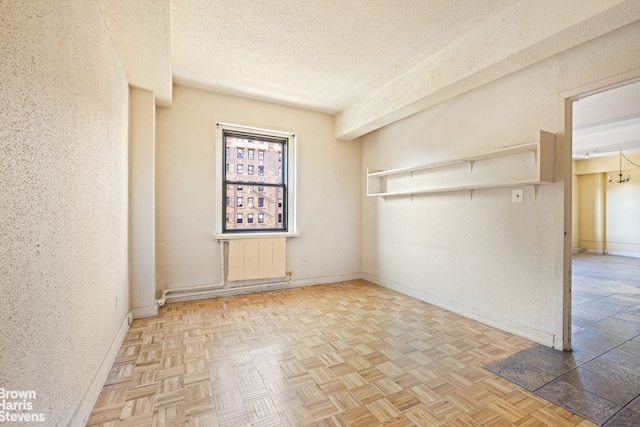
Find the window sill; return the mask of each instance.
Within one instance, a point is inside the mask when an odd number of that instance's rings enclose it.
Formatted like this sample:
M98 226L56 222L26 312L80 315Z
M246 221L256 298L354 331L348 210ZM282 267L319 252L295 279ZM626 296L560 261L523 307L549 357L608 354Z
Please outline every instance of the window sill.
M301 234L290 232L272 232L266 233L257 232L253 233L237 233L215 234L215 240L223 241L228 240L252 239L259 238L282 238L280 237L290 238L297 237Z

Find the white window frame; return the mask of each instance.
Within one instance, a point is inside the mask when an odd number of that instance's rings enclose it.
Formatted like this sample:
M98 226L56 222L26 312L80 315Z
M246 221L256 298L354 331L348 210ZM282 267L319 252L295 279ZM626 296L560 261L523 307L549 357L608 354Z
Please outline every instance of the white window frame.
M225 240L243 238L254 238L259 236L292 237L298 236L296 223L297 211L296 202L297 198L296 165L297 139L295 134L291 132L220 122L218 122L216 132L216 187L215 237L219 240ZM222 186L226 166L222 164L224 144L223 131L238 131L287 139L286 162L287 168L285 172L287 187L287 198L284 202L287 210L286 221L286 231L270 231L258 232L251 230L238 230L223 232L223 223L225 219L223 215L223 191Z

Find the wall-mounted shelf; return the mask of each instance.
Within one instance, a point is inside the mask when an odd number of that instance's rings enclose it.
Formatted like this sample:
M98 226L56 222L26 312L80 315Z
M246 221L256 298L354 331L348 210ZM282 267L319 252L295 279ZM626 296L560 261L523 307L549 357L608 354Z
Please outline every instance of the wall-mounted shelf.
M423 164L417 166L383 171L375 170L367 170L367 196L396 197L435 193L444 193L485 189L530 185L536 186L542 184L555 182L555 133L540 131L539 141L510 146L484 153L458 158ZM412 181L414 173L421 173L431 170L442 168L449 168L463 164L469 164L469 175L473 173L474 163L509 156L515 156L523 153L532 153L534 157L530 173L526 179L508 179L495 182L484 181L479 183L467 183L459 185L444 186L440 185L433 186L427 185L421 180L419 184L398 190L389 189L389 178L400 175L408 176Z

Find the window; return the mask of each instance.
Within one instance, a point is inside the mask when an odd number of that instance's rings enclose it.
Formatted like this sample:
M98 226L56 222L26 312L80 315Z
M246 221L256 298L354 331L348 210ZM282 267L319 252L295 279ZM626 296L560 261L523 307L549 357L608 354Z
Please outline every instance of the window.
M216 233L265 232L283 232L294 233L293 202L293 193L291 189L294 183L295 172L293 166L295 138L292 134L231 125L218 124L218 152L221 156L216 167L221 184L221 197L217 198L220 215L216 220ZM247 197L243 197L244 190L248 192Z

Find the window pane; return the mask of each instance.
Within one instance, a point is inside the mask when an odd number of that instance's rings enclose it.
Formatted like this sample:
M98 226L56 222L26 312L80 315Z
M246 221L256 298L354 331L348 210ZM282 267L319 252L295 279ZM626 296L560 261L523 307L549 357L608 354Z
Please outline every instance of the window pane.
M259 197L248 197L245 199L242 197L243 193L238 191L236 185L227 185L227 196L232 200L237 201L226 206L226 212L232 218L236 218L236 221L231 221L226 223L226 230L283 230L286 224L284 207L280 205L281 194L278 190L282 187L265 186Z
M233 231L254 230L277 231L286 230L287 218L287 201L286 182L287 170L286 153L288 139L277 136L251 134L250 132L223 130L223 141L226 155L222 158L222 166L225 166L224 182L227 204L223 206L223 215L230 219L223 226L223 230Z
M236 153L235 158L242 162L236 165L236 168L230 167L226 172L225 181L246 182L257 182L269 184L283 184L283 163L282 159L286 140L257 135L250 135L231 133L225 133L224 138L227 152ZM258 167L258 176L255 175L255 168ZM249 154L244 157L245 152ZM255 155L256 150L258 155Z

